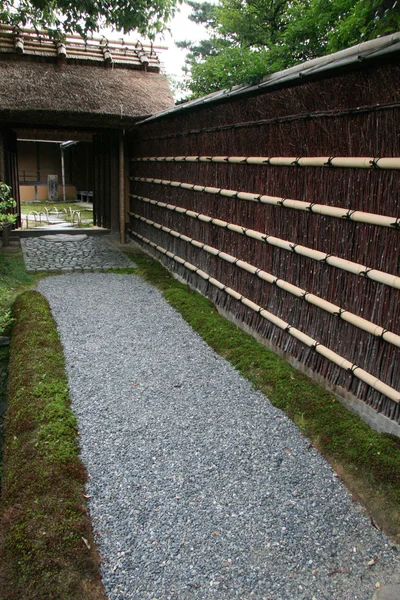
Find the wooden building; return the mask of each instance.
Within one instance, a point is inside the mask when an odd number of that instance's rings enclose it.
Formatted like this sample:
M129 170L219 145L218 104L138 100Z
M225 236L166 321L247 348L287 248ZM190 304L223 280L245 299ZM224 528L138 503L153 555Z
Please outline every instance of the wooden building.
M14 195L19 203L19 183L25 199L45 199L48 187L48 175L57 176L60 186L62 177L60 146L62 142L76 141L76 145L65 145L64 158L66 194L70 199L79 189L93 191L95 224L123 232L126 215L127 174L125 161L127 132L135 127L137 121L174 105L166 76L162 75L158 55L159 48L139 42L110 41L104 38L95 38L85 41L80 37L69 36L64 43L52 40L45 34L29 30L15 31L8 27L0 25L0 179L12 185Z

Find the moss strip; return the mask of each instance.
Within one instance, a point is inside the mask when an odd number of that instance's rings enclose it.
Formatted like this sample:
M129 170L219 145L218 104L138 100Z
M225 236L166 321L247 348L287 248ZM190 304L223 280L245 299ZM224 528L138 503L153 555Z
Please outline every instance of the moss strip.
M47 302L38 292L28 291L18 297L13 308L14 322L10 355L8 389L8 404L6 416L2 492L2 536L0 542L0 598L26 600L36 598L56 599L65 598L73 600L104 598L99 572L99 561L95 550L84 496L85 470L79 458L76 420L71 410L61 342Z

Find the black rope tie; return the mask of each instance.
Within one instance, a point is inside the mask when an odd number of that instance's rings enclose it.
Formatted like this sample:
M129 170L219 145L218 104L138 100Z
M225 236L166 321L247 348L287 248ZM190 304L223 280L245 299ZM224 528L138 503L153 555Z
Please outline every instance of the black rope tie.
M299 162L301 158L302 157L295 157L297 158L293 161L292 161L291 165L294 166L299 167L301 166Z
M303 300L307 301L307 297L309 294L310 293L306 291L304 292L303 293L301 297Z
M262 316L262 312L265 310L261 307L260 306L257 312Z
M354 376L355 370L359 368L356 364L354 364L346 370L352 375L353 376Z
M313 351L316 351L318 347L318 346L322 345L318 342L315 342L311 347Z
M398 219L397 217L395 222L390 224L392 228L397 229L395 230L400 230L400 216Z
M378 163L381 157L374 157L370 162L372 170L373 169L379 169L379 167Z
M348 312L344 309L340 308L339 311L333 313L333 315L338 317L340 320L342 317L343 313Z
M313 208L315 205L315 203L310 203L308 207L307 205L307 210L311 212L311 213L313 212Z
M238 263L240 259L239 258L235 258L234 262L233 263L234 265L238 265L236 264Z
M242 227L242 234L244 235L248 234L247 233L248 228Z
M290 331L292 327L293 326L287 325L285 329L283 330L287 333L290 333Z
M245 158L239 162L242 164L247 163L248 159L248 157Z
M259 274L262 270L263 269L257 268L255 272L254 271L254 275L258 276Z
M212 162L213 158L214 157L206 157L206 161L208 162Z
M271 165L269 156L267 159L262 162L267 165L268 166L270 166Z
M352 220L351 218L354 213L358 211L350 209L349 209L345 215L343 216L348 220Z
M330 264L327 262L329 258L333 256L332 254L326 254L326 256L319 262L326 264Z
M299 245L297 244L290 244L289 246L292 252L293 251L295 254L296 252L296 247Z
M268 243L268 237L269 239L270 235L265 234L267 235L263 235L262 238L265 243Z
M330 156L327 161L327 162L323 164L328 167L333 167L334 165L333 166L332 162L334 158L334 156Z
M277 287L277 286L279 279L280 278L277 278L273 280L272 283L273 286Z
M288 199L286 198L281 198L277 203L278 206L284 207L284 202Z
M360 275L367 278L369 277L369 273L374 270L372 268L369 268L365 269L365 271L360 272Z
M383 340L386 341L384 337L385 334L389 332L390 332L390 330L384 329L383 329L382 333L378 336L377 336L378 338Z

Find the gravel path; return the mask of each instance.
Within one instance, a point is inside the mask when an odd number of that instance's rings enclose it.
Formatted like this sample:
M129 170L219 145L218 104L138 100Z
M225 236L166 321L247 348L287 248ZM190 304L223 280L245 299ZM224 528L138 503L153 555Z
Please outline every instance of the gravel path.
M103 580L110 600L200 599L243 600L330 600L371 599L377 582L389 582L400 565L390 543L371 524L328 465L284 414L275 408L225 361L216 355L163 299L160 293L135 276L98 273L65 275L43 279L37 287L49 300L60 330L66 356L73 408L79 420L82 457L91 475L87 487L95 532L103 559ZM373 558L377 564L367 566Z

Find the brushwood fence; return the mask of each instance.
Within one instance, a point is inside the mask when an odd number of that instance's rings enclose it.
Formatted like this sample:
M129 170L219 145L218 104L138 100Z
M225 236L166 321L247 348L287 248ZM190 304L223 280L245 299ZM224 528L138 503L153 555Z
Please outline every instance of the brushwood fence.
M345 391L396 423L400 423L400 320L399 301L400 279L400 112L399 63L394 62L254 95L175 112L139 125L130 145L130 235L231 315L334 387Z

